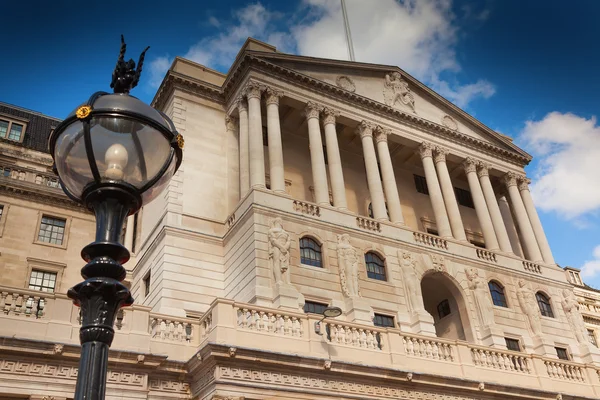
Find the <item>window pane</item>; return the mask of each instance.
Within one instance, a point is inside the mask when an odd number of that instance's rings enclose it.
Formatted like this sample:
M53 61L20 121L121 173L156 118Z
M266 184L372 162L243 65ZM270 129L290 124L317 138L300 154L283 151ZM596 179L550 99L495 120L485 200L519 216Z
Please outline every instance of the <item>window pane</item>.
M536 292L536 297L540 311L543 316L554 318L553 312L551 307L550 300L543 294L539 292L537 294Z
M304 312L307 313L319 314L322 315L324 311L328 306L327 304L319 303L318 302L306 301L304 307Z
M16 123L12 123L8 137L9 140L20 141L22 133L23 127L24 126Z
M375 326L384 327L395 327L394 320L394 318L386 315L378 314L376 313L374 318L373 321Z
M567 350L565 348L555 347L557 354L558 358L564 360L569 360L569 358Z
M37 270L32 270L29 285L29 289L37 290L45 292L54 292L56 284L56 280L57 274L53 272L49 272Z
M519 341L515 339L505 338L506 345L508 350L517 351L521 351Z
M0 137L5 138L6 138L8 130L9 122L4 120L0 120Z
M321 248L320 244L313 239L309 237L304 237L300 239L300 245L301 263L307 265L318 267L322 267L322 261Z
M42 218L38 235L38 241L55 244L61 245L63 244L65 225L66 227L66 220L58 218L43 216Z
M377 254L370 252L365 254L365 261L367 273L368 278L385 281L386 277L385 265L384 260L380 258Z
M493 302L494 305L502 307L507 307L507 304L504 292L504 289L496 282L490 282L488 283L490 292Z
M438 304L437 309L439 318L441 319L450 314L451 312L449 304L449 301L446 299L444 300Z
M413 176L414 178L415 185L417 192L428 195L429 193L427 185L426 178L422 176L414 174Z
M598 348L597 343L594 330L590 329L587 330L590 343L591 343Z

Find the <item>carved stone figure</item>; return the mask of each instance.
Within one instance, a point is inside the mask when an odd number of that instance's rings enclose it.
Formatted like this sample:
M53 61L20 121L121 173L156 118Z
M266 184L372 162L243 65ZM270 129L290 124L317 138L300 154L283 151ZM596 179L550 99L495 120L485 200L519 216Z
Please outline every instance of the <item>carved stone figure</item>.
M489 327L495 324L493 309L493 304L491 300L487 283L479 274L478 269L472 268L466 271L466 275L469 281L468 285L473 295L477 311L480 321L482 327Z
M415 254L405 251L399 251L400 255L400 263L402 270L406 296L410 310L414 312L423 311L424 309L420 280L417 274L417 260Z
M354 93L356 89L354 82L348 77L346 76L339 76L336 80L336 82L337 86L341 88Z
M431 257L432 265L435 271L440 272L446 272L445 259L442 255L438 255L432 254Z
M531 330L535 335L542 335L542 329L540 313L534 293L527 285L525 281L520 280L518 284L519 286L517 293L518 301L523 312L526 316Z
M585 327L583 319L579 311L579 304L572 292L567 289L563 289L561 304L566 316L571 329L574 333L577 340L580 344L588 344L587 335L587 331Z
M407 82L402 78L399 72L393 72L386 74L383 94L386 105L394 107L397 102L399 102L411 108L414 113L415 111L415 101Z
M350 243L350 238L348 234L337 235L338 240L337 251L342 289L345 296L350 297L359 297L361 296L359 288L358 275L359 261L357 252Z
M290 251L291 242L290 235L283 229L281 218L277 217L272 220L270 226L268 233L269 257L276 283L291 284L289 268L290 256L289 249Z

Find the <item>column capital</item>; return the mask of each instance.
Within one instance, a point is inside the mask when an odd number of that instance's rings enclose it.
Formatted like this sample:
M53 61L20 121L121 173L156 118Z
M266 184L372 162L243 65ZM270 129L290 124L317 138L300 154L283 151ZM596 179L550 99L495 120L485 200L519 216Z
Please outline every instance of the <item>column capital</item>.
M266 103L267 105L274 104L279 105L279 100L284 94L283 92L278 90L271 87L266 87L265 91L266 93Z
M521 175L519 177L518 175L517 181L518 187L520 191L529 190L529 185L531 182L531 180L526 177L527 176Z
M463 162L463 167L465 168L465 172L468 174L469 173L476 172L478 163L478 161L471 157L467 157Z
M519 176L519 175L513 172L507 172L503 177L503 179L507 187L516 186L517 184L517 180Z
M446 162L446 157L449 153L449 150L443 147L439 146L435 146L434 151L434 161L435 163L442 162Z
M237 119L234 117L230 116L226 116L225 118L226 128L227 130L234 131L236 128L237 123Z
M333 109L328 107L324 107L322 110L323 118L323 124L325 125L330 124L334 124L336 123L336 119L340 114L339 112Z
M244 96L239 96L236 100L236 106L238 110L238 112L245 111L247 112L248 110L247 102L245 101Z
M489 176L489 169L491 169L491 165L487 163L483 162L479 162L477 166L478 166L477 173L478 177Z
M432 143L426 142L422 142L420 146L419 145L418 150L422 159L429 157L432 157L433 153L434 146Z
M372 137L374 128L373 124L364 120L359 123L359 124L356 129L357 134L361 137L361 139L366 136L368 136Z
M375 139L376 143L382 142L386 142L387 144L388 136L392 133L392 129L382 127L378 125L375 128Z
M313 102L308 102L304 110L304 114L307 120L313 118L319 118L319 114L323 108L323 107Z
M249 81L245 86L243 90L243 91L245 95L248 99L255 98L261 99L261 94L264 90L264 86L258 83L259 82Z

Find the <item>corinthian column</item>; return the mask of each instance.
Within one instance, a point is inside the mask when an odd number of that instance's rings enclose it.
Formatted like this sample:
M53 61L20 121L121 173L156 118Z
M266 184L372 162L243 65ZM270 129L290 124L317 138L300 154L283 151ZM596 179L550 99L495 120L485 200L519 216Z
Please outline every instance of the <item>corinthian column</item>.
M499 246L489 212L476 171L477 162L471 158L467 158L463 163L465 170L475 208L476 212L483 234L486 248L492 250L498 250Z
M466 236L454 190L446 162L446 155L449 153L447 149L437 146L434 152L434 160L437 170L440 185L452 232L455 239L463 241L467 241Z
M333 200L334 206L341 209L347 209L347 204L342 166L336 130L336 118L339 114L335 111L326 107L323 111L323 122L324 128L328 162Z
M376 220L388 220L381 180L379 174L376 155L373 140L373 131L374 125L363 120L357 127L357 132L361 138L367 178L368 186L370 194L374 217Z
M305 109L305 115L307 119L312 172L313 182L315 194L316 202L321 205L329 205L329 195L328 190L326 169L321 136L319 120L319 115L321 107L309 101Z
M419 151L423 165L430 199L432 206L438 232L441 237L448 238L452 238L452 233L442 193L432 157L433 155L433 145L430 143L424 142L419 146Z
M391 134L391 130L377 126L375 130L375 141L376 141L380 164L382 178L389 215L391 222L402 224L404 223L399 196L388 144L388 135Z
M266 91L267 119L268 143L270 178L271 190L280 193L285 193L284 165L279 113L279 100L283 93L268 87Z
M531 261L540 262L543 260L537 241L521 196L517 187L517 176L515 173L509 172L504 177L511 203L519 230L522 236L522 242L526 255Z
M520 191L524 206L526 210L542 256L543 260L546 264L555 264L555 262L546 236L538 214L532 199L529 187L530 180L522 176L519 180L518 187Z
M484 163L479 163L477 173L491 219L501 252L512 253L512 248L505 224L489 177L489 165Z
M237 105L239 116L239 145L240 191L240 197L243 197L248 191L250 187L250 183L249 150L249 130L248 111L247 104L243 97L238 97Z
M249 144L250 176L250 184L252 188L259 187L265 188L264 147L262 133L261 106L261 97L262 87L256 83L250 82L246 87L246 95L248 99L249 119Z

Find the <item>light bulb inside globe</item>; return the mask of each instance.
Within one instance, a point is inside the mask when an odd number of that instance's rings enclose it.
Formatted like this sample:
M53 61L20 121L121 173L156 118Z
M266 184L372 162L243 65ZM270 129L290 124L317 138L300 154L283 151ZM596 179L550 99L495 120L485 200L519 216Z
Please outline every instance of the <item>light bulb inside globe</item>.
M107 169L104 175L108 179L115 180L119 180L123 179L124 173L124 169L127 164L128 160L128 154L126 148L122 145L117 143L110 146L107 150L105 154L105 161L107 165Z

